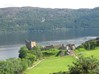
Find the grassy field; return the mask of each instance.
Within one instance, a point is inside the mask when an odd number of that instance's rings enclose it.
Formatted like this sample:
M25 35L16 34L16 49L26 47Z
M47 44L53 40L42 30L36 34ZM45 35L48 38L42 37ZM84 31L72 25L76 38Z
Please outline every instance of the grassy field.
M27 69L24 73L25 74L49 74L55 72L64 71L68 70L68 66L66 65L71 65L74 60L75 62L75 59L77 59L72 56L65 56L63 57L50 57L44 60L39 64L35 67L31 69ZM75 51L77 55L78 54L83 54L85 56L91 56L92 55L96 58L100 57L99 56L99 52L98 48L99 50L98 46L97 48L94 49L96 50L86 50L81 48L81 49Z
M99 49L98 51L99 47L97 47L93 50L86 50L83 48L81 48L75 51L77 55L78 54L81 54L87 57L89 56L93 56L98 59L99 59Z
M49 74L55 72L62 71L66 71L68 69L67 66L67 65L71 65L73 63L71 62L75 60L75 58L71 56L65 56L63 57L51 57L42 61L41 63L32 69L26 70L24 74Z

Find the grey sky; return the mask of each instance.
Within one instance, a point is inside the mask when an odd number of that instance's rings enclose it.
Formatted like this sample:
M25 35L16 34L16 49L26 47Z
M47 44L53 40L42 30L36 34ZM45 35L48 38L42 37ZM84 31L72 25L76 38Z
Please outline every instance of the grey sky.
M0 0L0 8L7 7L19 7L28 6L37 7L50 8L72 8L76 9L81 8L93 8L99 6L99 0Z

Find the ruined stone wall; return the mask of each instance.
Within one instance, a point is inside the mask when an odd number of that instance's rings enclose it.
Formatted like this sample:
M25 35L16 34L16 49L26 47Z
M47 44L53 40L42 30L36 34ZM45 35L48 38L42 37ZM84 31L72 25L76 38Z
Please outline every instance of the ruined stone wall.
M27 41L26 39L25 44L26 42L26 47L30 50L34 47L36 46L36 42L31 41Z
M31 40L31 48L32 48L36 46L36 42L32 42Z

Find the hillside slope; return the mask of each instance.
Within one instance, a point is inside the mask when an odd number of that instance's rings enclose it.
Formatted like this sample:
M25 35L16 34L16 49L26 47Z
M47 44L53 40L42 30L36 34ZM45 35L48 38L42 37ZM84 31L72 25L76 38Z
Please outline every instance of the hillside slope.
M20 32L27 31L50 31L48 30L52 31L56 30L56 31L58 30L63 31L67 31L71 30L70 31L74 29L75 31L79 31L79 30L81 31L86 30L84 31L89 31L90 34L91 32L91 31L97 34L98 35L99 18L99 9L98 7L93 9L57 9L41 8L25 7L20 7L22 8L16 7L12 7L8 8L0 8L0 32L12 32L16 31L17 32L22 31Z

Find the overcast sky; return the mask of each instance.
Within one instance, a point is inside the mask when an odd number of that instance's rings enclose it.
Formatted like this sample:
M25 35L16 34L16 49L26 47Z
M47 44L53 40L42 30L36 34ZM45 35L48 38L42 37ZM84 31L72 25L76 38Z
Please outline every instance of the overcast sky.
M100 0L99 2L99 0L0 0L0 8L7 7L19 7L28 6L37 7L50 8L71 8L75 9L82 8L92 8L100 6L99 5Z

